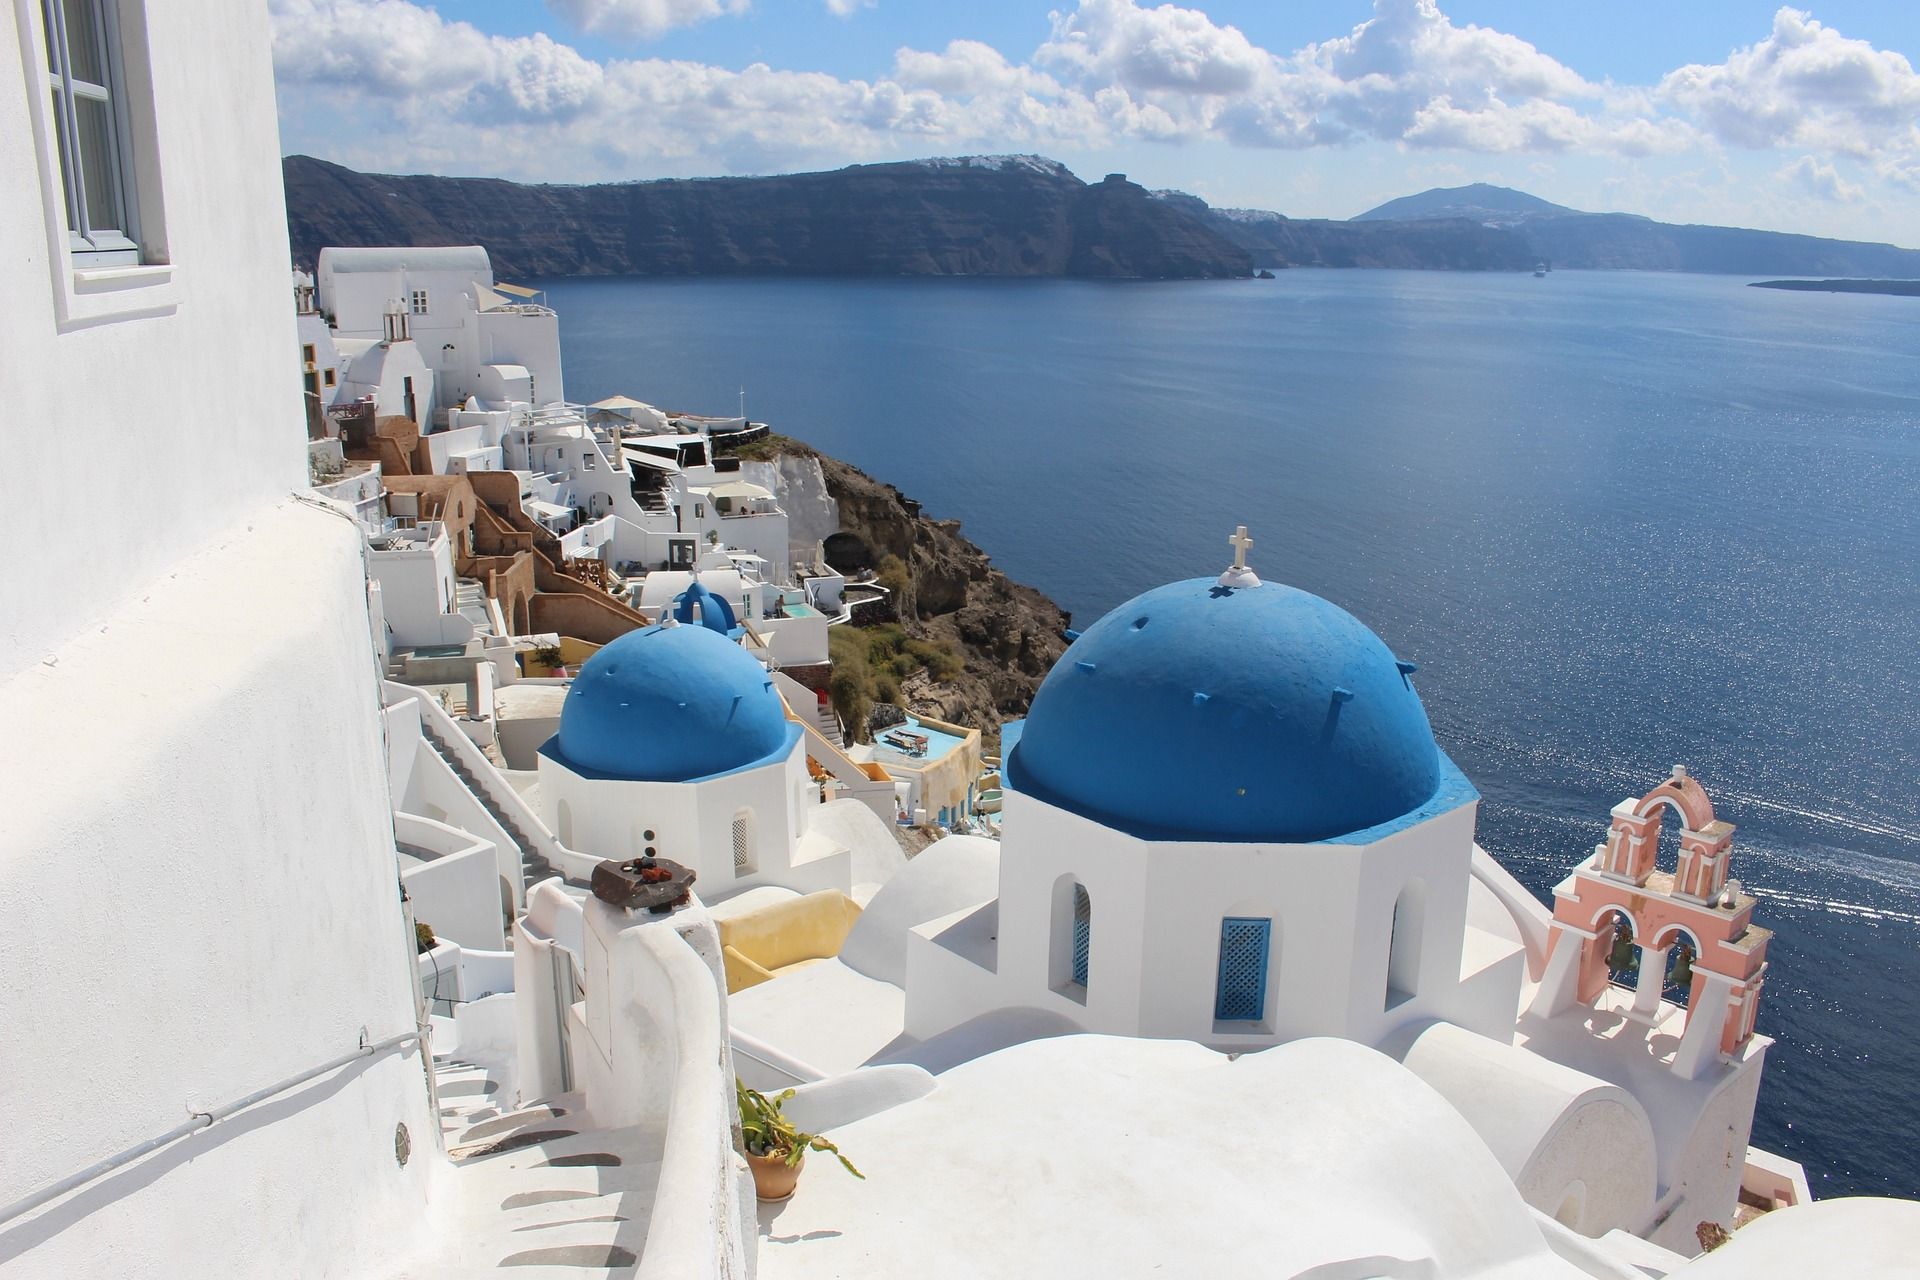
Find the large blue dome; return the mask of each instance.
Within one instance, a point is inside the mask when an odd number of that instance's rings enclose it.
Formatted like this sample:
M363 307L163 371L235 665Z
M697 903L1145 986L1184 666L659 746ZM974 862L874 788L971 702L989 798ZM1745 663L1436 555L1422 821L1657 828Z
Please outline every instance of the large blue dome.
M1228 588L1208 578L1177 582L1145 593L1103 617L1075 641L1045 680L1007 761L1009 785L1108 825L1152 837L1196 840L1306 842L1353 834L1410 813L1433 799L1441 783L1441 757L1409 673L1375 634L1350 614L1317 596L1277 584Z
M734 770L773 757L793 740L782 702L763 667L732 640L706 627L687 625L638 629L610 642L581 667L564 702L558 732L546 749L575 769L628 780L684 781Z

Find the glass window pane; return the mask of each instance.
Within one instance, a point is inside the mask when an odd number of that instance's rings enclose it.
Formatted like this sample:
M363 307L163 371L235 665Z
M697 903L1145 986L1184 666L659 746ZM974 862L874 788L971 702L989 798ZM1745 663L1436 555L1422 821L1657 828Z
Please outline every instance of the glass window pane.
M59 152L63 179L72 173L71 160L67 152L67 137L64 98L57 86L52 93L56 136ZM74 205L73 189L69 182L63 180L62 189L69 230L78 233L81 229L80 221Z
M77 128L81 178L91 232L124 228L119 201L117 165L113 144L110 106L102 101L77 97L73 103Z
M103 53L102 33L97 10L98 0L62 0L65 18L70 72L76 78L103 86L107 85L107 75Z

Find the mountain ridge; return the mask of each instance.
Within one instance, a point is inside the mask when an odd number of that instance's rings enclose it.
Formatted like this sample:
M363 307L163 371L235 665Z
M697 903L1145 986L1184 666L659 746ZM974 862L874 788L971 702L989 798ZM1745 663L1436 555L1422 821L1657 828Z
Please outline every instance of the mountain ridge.
M291 244L296 260L310 265L325 245L482 244L502 276L946 276L1189 279L1244 278L1256 268L1296 266L1518 271L1543 262L1559 268L1665 270L1774 276L1920 278L1920 249L1751 229L1659 222L1636 214L1580 212L1514 189L1480 183L1401 196L1347 220L1298 218L1267 210L1217 208L1178 190L1149 192L1118 174L1087 184L1058 161L1035 155L941 157L768 177L672 178L593 184L529 185L501 179L369 174L303 155L283 160Z
M481 243L502 276L664 275L1061 276L1150 279L1246 277L1253 271L1250 253L1201 217L1158 201L1119 174L1090 185L1042 157L963 157L764 177L673 179L565 186L516 184L502 179L366 174L311 157L291 155L282 162L294 259L311 264L323 246Z
M1355 216L1348 221L1417 221L1441 218L1463 218L1494 223L1528 216L1576 214L1581 212L1516 189L1484 183L1473 183L1461 187L1435 188L1390 200Z

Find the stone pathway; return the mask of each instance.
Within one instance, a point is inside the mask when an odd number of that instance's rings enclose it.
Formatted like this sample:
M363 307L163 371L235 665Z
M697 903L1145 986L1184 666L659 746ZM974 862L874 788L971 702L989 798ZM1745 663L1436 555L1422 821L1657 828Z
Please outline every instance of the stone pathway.
M445 1280L501 1271L517 1280L574 1280L630 1276L643 1246L659 1171L664 1134L643 1128L598 1130L573 1094L513 1110L507 1090L481 1067L450 1057L435 1057L435 1074L450 1168L440 1173L433 1188L433 1251L406 1261L392 1273L393 1280Z

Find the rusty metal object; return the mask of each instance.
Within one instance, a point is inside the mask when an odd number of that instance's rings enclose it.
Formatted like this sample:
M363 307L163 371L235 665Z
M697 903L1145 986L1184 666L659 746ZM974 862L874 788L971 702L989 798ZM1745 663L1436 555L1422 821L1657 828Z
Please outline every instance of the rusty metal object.
M645 909L655 914L664 914L688 901L690 888L697 876L692 869L663 858L644 857L625 861L603 860L594 868L590 887L597 898L612 905L632 909Z

